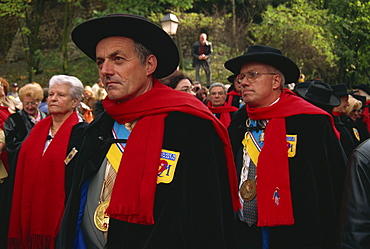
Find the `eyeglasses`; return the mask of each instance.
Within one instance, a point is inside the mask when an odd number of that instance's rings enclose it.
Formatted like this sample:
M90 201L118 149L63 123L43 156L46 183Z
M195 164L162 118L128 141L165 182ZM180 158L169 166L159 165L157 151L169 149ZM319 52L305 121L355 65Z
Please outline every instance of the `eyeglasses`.
M237 77L237 81L240 85L245 77L249 82L253 82L257 79L258 75L277 75L277 73L261 73L254 71L249 71L245 73L240 73Z
M24 102L24 105L27 106L31 105L32 106L36 106L40 103L38 102Z

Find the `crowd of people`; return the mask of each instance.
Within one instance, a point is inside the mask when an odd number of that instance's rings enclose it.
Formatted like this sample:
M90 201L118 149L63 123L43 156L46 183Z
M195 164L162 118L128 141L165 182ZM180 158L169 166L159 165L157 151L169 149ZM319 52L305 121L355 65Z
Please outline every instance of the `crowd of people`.
M366 84L355 85L349 90L345 84L330 85L319 79L306 80L296 63L276 48L262 45L251 45L244 54L226 61L224 67L231 72L226 84L218 82L211 84L209 57L213 48L203 32L193 48L196 81L178 69L179 57L176 45L171 37L158 26L145 18L129 14L113 14L86 21L74 28L71 38L77 47L98 65L99 79L91 86L85 85L75 76L54 75L45 89L35 82L20 86L0 77L0 248L128 248L132 249L183 248L267 249L284 248L367 248L370 243L370 197L369 115L370 89ZM199 83L200 65L208 74L206 84Z

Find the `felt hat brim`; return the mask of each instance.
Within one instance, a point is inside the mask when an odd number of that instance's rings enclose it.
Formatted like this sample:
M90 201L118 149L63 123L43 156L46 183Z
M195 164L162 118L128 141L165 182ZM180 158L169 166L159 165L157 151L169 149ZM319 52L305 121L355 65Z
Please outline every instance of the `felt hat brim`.
M147 19L140 16L128 14L113 14L89 20L77 26L72 32L72 39L79 49L94 61L96 60L96 45L104 38L116 36L121 36L130 38L143 45L148 49L156 56L158 63L157 67L153 75L156 78L162 78L174 72L179 64L179 55L177 47L172 38L160 27Z
M308 83L304 82L303 83L297 84L295 88L296 93L303 98L308 101L317 104L333 107L339 106L341 102L341 100L334 93L329 85L328 84L328 89L323 88L319 88L317 85L322 83L312 82ZM328 97L330 93L330 97L326 98ZM321 84L325 84L327 83L323 83Z
M267 64L272 66L276 68L281 71L284 75L286 84L288 83L295 82L298 80L300 73L298 66L289 58L283 55L280 50L271 47L259 45L253 45L248 48L247 52L243 55L226 61L224 66L229 70L235 74L239 74L242 66L247 63L253 62L257 62Z

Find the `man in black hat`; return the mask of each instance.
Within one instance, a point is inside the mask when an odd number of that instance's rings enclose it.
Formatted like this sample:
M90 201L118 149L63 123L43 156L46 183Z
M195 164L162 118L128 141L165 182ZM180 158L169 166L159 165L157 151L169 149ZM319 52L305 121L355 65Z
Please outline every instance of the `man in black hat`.
M228 90L227 95L226 101L228 104L229 105L233 106L239 109L240 107L244 105L244 103L241 94L241 86L238 82L237 79L237 75L233 74L226 79L232 84Z
M170 74L176 69L179 59L177 48L171 37L158 26L142 17L128 14L115 14L87 21L76 27L72 33L72 38L76 45L97 64L100 76L108 95L103 102L105 111L89 126L84 136L83 149L79 152L76 164L75 177L58 238L57 248L234 248L233 211L238 208L237 193L237 182L230 144L227 131L205 106L191 95L170 89L156 80ZM195 125L199 132L195 134L192 129Z
M358 145L357 139L352 129L352 132L347 128L346 124L350 118L346 115L346 111L349 105L348 98L349 100L349 93L347 89L346 84L338 84L336 85L332 85L333 92L340 100L340 104L332 109L332 115L334 119L335 126L340 133L340 140L348 158L352 152L354 148Z
M228 129L232 143L239 181L239 199L244 208L239 210L236 222L238 239L240 248L328 248L334 248L339 205L341 200L343 178L346 159L330 114L300 98L284 87L284 83L297 82L300 73L296 64L276 48L259 45L254 45L249 47L245 54L227 61L224 66L234 73L242 87L241 93L246 104L235 113Z

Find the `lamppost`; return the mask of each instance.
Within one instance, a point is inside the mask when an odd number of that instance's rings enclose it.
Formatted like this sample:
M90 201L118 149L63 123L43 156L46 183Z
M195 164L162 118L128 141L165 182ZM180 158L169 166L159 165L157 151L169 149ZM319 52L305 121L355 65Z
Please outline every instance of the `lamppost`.
M161 21L162 29L167 32L170 36L172 36L176 35L177 30L179 21L175 14L171 14L173 13L169 13L165 15L164 16Z
M180 47L178 44L178 39L176 39L176 34L179 22L177 16L171 13L168 13L162 18L161 23L162 29L170 35L174 40L179 50L180 62L180 68L184 67L183 66L183 58Z

